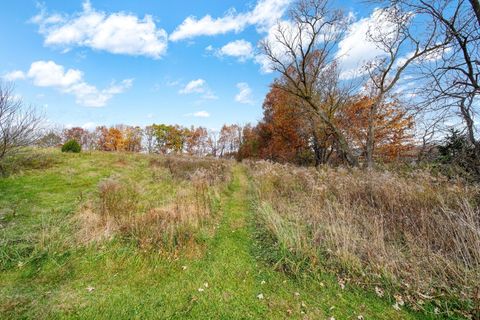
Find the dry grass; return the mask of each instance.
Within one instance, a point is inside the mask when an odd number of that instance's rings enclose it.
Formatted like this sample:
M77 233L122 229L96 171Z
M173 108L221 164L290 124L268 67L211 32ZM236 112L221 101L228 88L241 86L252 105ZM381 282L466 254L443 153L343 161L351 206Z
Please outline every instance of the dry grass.
M308 260L310 265L332 268L343 278L350 278L359 284L391 288L393 292L400 291L404 300L410 303L412 307L421 309L426 300L433 300L442 308L447 300L460 314L473 316L478 315L480 303L480 187L446 180L421 171L403 175L390 172L366 172L358 170L326 169L320 171L261 162L251 165L259 201L258 206L260 221L268 233L284 251L298 258ZM278 264L293 269L286 262L291 258L286 258Z
M114 176L99 182L96 199L85 202L78 216L81 226L78 236L79 241L83 243L106 240L118 236L124 239L133 241L142 249L152 249L167 253L174 253L179 249L201 243L204 234L212 224L215 203L218 198L220 190L230 178L230 168L227 163L213 160L204 161L193 158L175 160L156 157L150 160L150 166L146 169L152 171L153 183L174 184L173 196L168 195L168 202L159 207L157 201L149 201L148 197L158 198L166 196L152 193L148 184L141 184L131 179L125 179L119 176ZM170 167L175 168L171 174L175 178L183 181L170 181L171 177L163 175L155 168L160 165L164 166L167 162Z
M202 170L207 175L206 177L209 181L209 183L224 182L230 178L230 173L231 161L205 157L204 158L181 155L159 157L153 157L150 161L150 165L153 167L161 166L167 168L169 172L174 179L186 180L190 179L198 170Z

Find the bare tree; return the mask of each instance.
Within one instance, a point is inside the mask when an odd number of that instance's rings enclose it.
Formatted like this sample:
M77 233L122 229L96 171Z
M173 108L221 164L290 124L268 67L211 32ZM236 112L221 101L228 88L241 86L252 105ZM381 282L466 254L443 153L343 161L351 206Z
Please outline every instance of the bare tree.
M0 83L0 172L3 173L4 169L1 162L8 157L17 153L27 146L31 146L38 138L38 129L41 123L42 119L36 112L35 108L29 107L25 107L21 99L14 95L13 86Z
M424 27L435 37L441 46L439 53L424 60L421 66L426 85L423 91L425 101L436 104L441 104L445 110L462 118L468 142L475 147L477 158L480 158L480 143L476 135L478 130L475 126L475 117L478 113L480 105L478 98L480 94L480 4L478 0L460 0L456 1L444 0L389 0L390 4L410 11L422 19Z
M442 45L437 42L436 23L430 27L434 30L428 33L422 32L412 22L413 17L411 12L402 10L398 7L394 5L387 8L381 9L377 9L374 23L372 23L367 34L368 40L374 43L377 47L385 53L367 64L366 67L369 77L369 85L370 94L374 102L371 106L369 111L368 120L367 137L365 154L367 168L372 168L374 164L375 138L375 122L379 109L386 101L392 93L394 89L402 78L408 67L421 58L439 51Z
M280 73L286 81L276 82L276 86L297 97L303 101L305 106L315 118L329 128L343 157L351 165L358 166L358 161L343 133L327 113L325 103L340 104L339 98L331 101L319 83L323 80L338 85L337 79L326 80L331 72L331 67L335 62L335 56L334 52L346 29L347 21L342 12L331 8L328 0L298 0L292 8L290 14L290 21L278 23L272 35L261 43L263 53L270 63L270 68ZM337 98L342 96L336 94Z

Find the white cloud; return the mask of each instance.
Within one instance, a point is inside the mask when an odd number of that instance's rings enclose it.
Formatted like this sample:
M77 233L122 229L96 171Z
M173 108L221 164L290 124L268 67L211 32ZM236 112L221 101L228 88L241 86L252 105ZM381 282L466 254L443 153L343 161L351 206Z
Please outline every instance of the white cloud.
M32 63L30 68L27 74L29 78L33 80L34 85L42 87L68 87L72 85L81 81L83 74L81 71L74 69L70 69L65 72L64 66L59 65L52 61L37 61Z
M244 61L248 59L253 57L253 47L251 43L242 39L243 40L238 40L230 42L217 51L220 56L229 56L237 58L241 61Z
M204 99L213 100L218 99L218 98L212 91L208 86L205 80L203 79L197 79L189 82L185 87L180 90L179 89L179 93L184 95L189 94L202 94L202 98Z
M378 32L386 33L387 30L392 30L393 24L384 18L382 9L375 9L370 16L359 20L351 24L348 32L344 38L340 41L336 55L340 63L341 71L341 79L351 79L366 73L364 66L366 62L371 61L378 57L385 55L385 51L381 50L374 42L369 41L368 34Z
M21 80L25 79L26 76L24 72L19 70L17 70L7 73L1 77L6 81L10 81Z
M152 16L147 15L142 19L134 15L121 12L109 14L93 9L88 0L83 3L83 11L70 16L62 16L57 14L49 15L43 10L31 20L39 26L39 31L44 37L44 43L48 46L57 46L68 50L74 46L83 47L89 47L93 49L105 51L116 54L139 55L155 58L160 58L167 50L168 37L166 31L156 26Z
M252 91L248 84L244 82L240 82L242 83L237 83L236 87L239 89L239 93L235 96L235 101L236 101L243 104L253 104Z
M180 94L202 93L206 91L206 81L203 79L196 79L198 80L193 80L188 83L184 88L179 91Z
M194 118L195 117L206 118L210 117L210 114L206 111L200 111L193 113Z
M129 79L124 80L119 83L113 83L105 89L100 90L84 81L82 71L75 69L70 69L66 70L62 65L59 65L52 61L37 61L32 63L26 75L32 81L35 86L44 87L51 87L55 88L61 92L74 95L78 104L90 107L102 107L106 105L108 101L116 95L121 93L132 86L133 80Z
M291 0L259 0L253 10L243 13L238 13L233 9L229 10L223 17L217 18L212 18L209 14L199 19L193 16L187 17L174 31L170 36L170 40L177 41L204 35L209 36L234 32L238 33L251 25L256 25L259 31L265 31L282 17Z

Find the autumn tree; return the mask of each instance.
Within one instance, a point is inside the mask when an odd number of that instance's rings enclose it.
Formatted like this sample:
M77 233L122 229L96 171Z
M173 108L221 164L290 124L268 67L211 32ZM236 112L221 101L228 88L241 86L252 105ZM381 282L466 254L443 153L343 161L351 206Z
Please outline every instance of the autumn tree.
M185 129L178 125L154 124L151 126L154 132L155 142L157 152L165 154L172 153L179 153L183 152L185 142L186 138Z
M273 86L271 90L267 95L263 105L264 113L263 119L258 126L259 142L259 154L263 158L281 162L302 162L308 153L311 153L309 142L313 132L308 117L298 104L302 101L285 91Z
M252 158L256 159L260 158L260 150L261 146L258 126L253 126L250 123L242 127L242 141L236 156L237 160L242 161L240 160Z
M127 126L123 131L124 138L123 148L125 151L134 152L140 152L142 148L142 138L143 132L142 128L138 127Z
M199 156L207 154L207 149L208 133L207 129L202 127L198 127L196 128L192 126L190 129L184 129L185 137L185 150L188 154L193 155L197 155Z
M117 128L113 127L109 128L108 133L106 139L106 147L108 151L119 151L123 150L124 144L125 142L123 134L121 130Z
M375 149L374 158L378 158L384 161L391 161L397 159L413 148L413 131L414 121L412 117L398 100L379 105L374 119L376 148ZM362 96L342 110L340 120L351 141L361 150L364 157L367 155L368 135L368 130L370 125L371 107L376 102L373 98Z
M289 22L279 22L273 36L262 42L262 47L265 58L270 62L270 68L280 73L285 80L275 85L298 98L303 102L303 107L308 109L311 115L328 128L335 140L339 151L350 165L357 165L358 161L342 131L331 119L325 110L326 103L333 102L323 91L321 83L336 83L336 89L341 89L343 84L336 81L338 76L330 70L336 59L334 52L338 46L347 25L347 20L341 12L331 8L328 0L298 0L289 14L291 18ZM338 105L346 94L337 94L333 103ZM336 78L327 80L332 74Z

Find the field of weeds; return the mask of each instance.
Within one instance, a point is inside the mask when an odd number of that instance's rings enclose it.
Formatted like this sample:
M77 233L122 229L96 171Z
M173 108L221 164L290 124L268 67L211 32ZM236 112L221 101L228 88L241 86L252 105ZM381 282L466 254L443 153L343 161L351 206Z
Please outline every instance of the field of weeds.
M333 271L342 285L358 285L367 288L380 296L388 296L394 303L395 308L406 305L415 310L450 317L477 318L480 314L480 190L478 186L453 181L421 171L401 173L353 170L326 168L320 170L302 168L265 162L249 163L254 186L256 215L259 230L258 235L273 251L266 250L266 255L276 267L297 274L304 271L310 272Z

